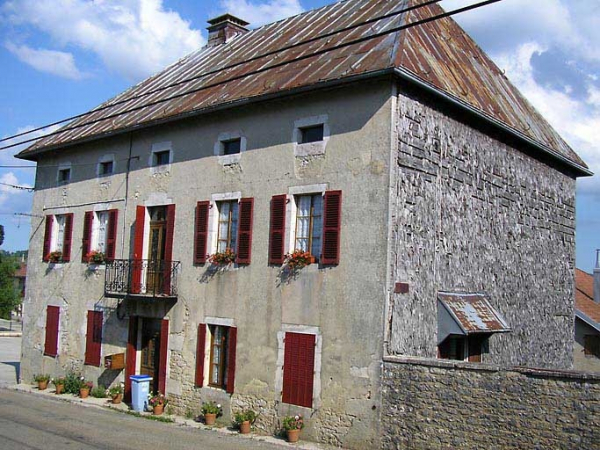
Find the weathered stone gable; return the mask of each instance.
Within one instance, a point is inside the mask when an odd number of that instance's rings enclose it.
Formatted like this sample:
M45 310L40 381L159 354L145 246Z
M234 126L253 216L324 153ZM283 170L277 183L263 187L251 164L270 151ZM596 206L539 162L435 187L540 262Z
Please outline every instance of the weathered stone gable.
M397 105L398 150L393 185L391 261L392 280L410 282L409 294L392 294L390 353L436 358L437 310L437 292L441 290L488 292L493 306L504 316L513 332L492 337L484 361L502 364L568 368L572 366L572 354L575 179L526 154L450 117L449 112L428 105L411 94L399 93Z

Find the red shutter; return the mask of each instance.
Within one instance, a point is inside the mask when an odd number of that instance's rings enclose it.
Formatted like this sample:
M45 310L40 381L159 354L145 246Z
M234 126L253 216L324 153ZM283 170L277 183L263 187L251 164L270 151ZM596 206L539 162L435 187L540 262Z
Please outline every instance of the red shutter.
M82 262L87 263L88 261L87 255L91 252L92 232L94 215L94 211L86 211L84 215L83 235L82 242L82 253L81 258Z
M169 321L165 319L161 322L160 350L159 357L158 380L158 388L160 392L164 394L166 387L167 365L168 340L169 332Z
M197 345L196 360L196 368L195 385L202 388L204 379L204 360L205 356L206 334L206 326L203 322L198 325Z
M65 214L65 218L64 239L63 244L62 261L66 262L70 261L72 243L73 221L73 213L68 213L70 214Z
M209 211L210 201L201 201L197 203L196 212L196 217L194 235L194 264L201 264L206 263L207 257L207 247L208 227Z
M102 311L88 311L87 324L86 347L84 364L96 366L101 366L101 353L102 335L103 315Z
M106 256L105 254L107 260L112 260L115 258L116 248L117 233L118 219L118 209L112 209L108 211L108 227L106 241Z
M231 326L228 331L227 359L227 375L226 392L232 394L234 391L235 380L236 358L237 336L237 328Z
M135 375L136 367L137 338L138 332L138 316L130 316L129 322L128 339L126 350L126 360L124 396L124 401L131 401L131 383L130 376Z
M51 250L51 243L52 229L54 217L53 215L47 215L45 223L45 230L43 248L43 261L48 263L49 259L48 256Z
M131 290L132 293L141 293L141 288L143 249L144 227L146 208L143 206L137 206L136 213L136 219L134 233L134 248L132 273Z
M325 265L335 265L339 264L340 243L341 215L341 203L342 191L325 191L324 208L323 235L321 263Z
M287 196L284 193L284 195L277 195L272 197L271 204L270 230L269 251L269 264L282 264L285 258L284 253L285 223Z
M47 306L46 328L44 354L50 356L56 357L58 353L58 340L59 322L60 308L56 306Z
M314 372L315 340L315 335L310 334L290 333L285 333L284 354L283 383L282 402L310 408L312 407L313 382Z
M239 264L250 264L251 260L252 229L253 227L253 208L254 198L242 198L239 203L239 219L237 243L238 244L236 262Z
M175 213L175 204L167 205L167 218L165 238L165 247L163 267L162 266L163 274L163 291L165 295L171 295L171 264L173 257L173 243L174 235Z

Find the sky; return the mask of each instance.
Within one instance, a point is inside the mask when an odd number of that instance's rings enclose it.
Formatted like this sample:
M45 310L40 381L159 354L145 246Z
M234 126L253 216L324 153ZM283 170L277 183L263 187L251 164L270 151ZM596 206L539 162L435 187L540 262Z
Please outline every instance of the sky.
M334 2L320 0L0 0L0 139L36 128L89 110L205 44L207 20L229 11L255 27ZM454 19L466 30L538 110L598 175L577 180L577 267L592 272L595 260L595 249L600 249L600 39L600 0L505 0L458 16ZM22 250L28 248L32 192L7 185L34 186L35 167L5 167L34 164L13 158L24 146L13 149L0 151L0 187L0 223L5 226L5 250ZM447 11L476 2L475 0L442 0L441 4Z

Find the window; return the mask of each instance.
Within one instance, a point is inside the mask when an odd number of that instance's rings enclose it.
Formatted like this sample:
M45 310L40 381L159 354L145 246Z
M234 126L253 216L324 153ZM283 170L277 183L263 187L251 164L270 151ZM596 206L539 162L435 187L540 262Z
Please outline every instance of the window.
M489 336L477 336L475 335L466 337L464 336L451 335L442 342L438 347L438 356L440 359L444 359L464 361L466 358L470 362L482 362L482 354L485 346L487 348L487 340Z
M584 353L586 357L595 357L600 358L600 335L584 335Z
M71 178L71 169L69 168L62 168L64 169L59 169L58 174L58 180L59 184L64 184L69 183L69 182Z
M324 125L322 124L306 127L300 127L300 139L299 143L302 144L314 142L322 141L324 137Z
M45 333L45 337L44 354L50 356L54 357L58 355L58 343L59 321L60 308L56 306L47 306L46 328Z
M196 386L201 387L205 385L216 388L225 390L229 393L233 393L234 389L235 368L237 332L237 328L222 324L232 322L227 319L215 320L221 324L199 324L198 331L197 351L196 374Z
M52 215L46 216L45 230L43 250L43 260L47 262L70 261L73 215L72 214Z
M88 365L99 366L101 365L101 355L102 333L103 315L102 311L88 311L85 358L84 364Z
M313 334L309 334L286 332L284 340L283 386L282 393L282 401L286 403L311 408L313 403L313 389L315 370L315 354L316 336Z
M302 250L309 253L318 259L321 252L322 222L323 205L322 194L317 194L296 196L296 203L297 206L295 232L295 242L294 249Z
M167 150L166 151L162 151L156 152L153 154L153 166L161 166L169 164L170 158L170 152L171 151Z
M237 241L238 215L238 200L232 201L225 201L217 203L219 213L218 222L217 252L225 252L225 250L230 249L235 250Z
M82 244L82 262L90 262L89 258L91 252L101 253L102 255L94 262L103 262L103 259L114 259L116 247L116 236L117 230L118 210L113 209L102 211L86 211L84 219L84 224Z
M228 155L237 154L241 152L241 138L225 141L222 142L223 150L223 155Z
M153 143L149 161L150 171L152 175L161 174L167 174L170 170L170 166L173 161L174 156L171 142Z
M114 161L105 161L105 162L101 162L99 165L99 175L102 176L107 176L112 174L113 172Z

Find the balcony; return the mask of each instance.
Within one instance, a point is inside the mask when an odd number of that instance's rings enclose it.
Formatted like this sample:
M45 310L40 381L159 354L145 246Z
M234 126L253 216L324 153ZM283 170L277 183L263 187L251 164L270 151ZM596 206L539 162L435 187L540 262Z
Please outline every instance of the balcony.
M106 297L128 297L177 298L177 285L180 262L176 261L132 260L112 260L106 262L104 293Z

